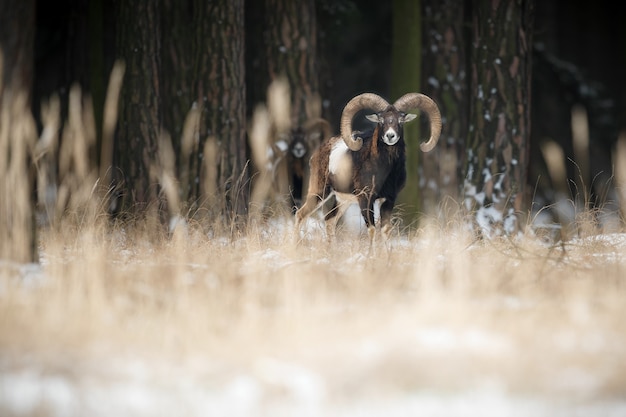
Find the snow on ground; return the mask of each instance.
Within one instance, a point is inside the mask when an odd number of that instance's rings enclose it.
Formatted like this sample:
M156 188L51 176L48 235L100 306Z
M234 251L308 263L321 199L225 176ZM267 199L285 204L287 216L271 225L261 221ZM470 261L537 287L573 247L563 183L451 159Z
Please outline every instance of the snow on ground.
M8 416L24 416L43 415L64 417L68 416L119 417L213 416L236 417L273 416L367 417L382 416L475 416L487 417L516 416L525 417L626 416L626 399L592 402L568 398L564 399L515 395L508 394L497 381L487 381L472 388L457 391L427 390L384 392L379 394L340 399L333 398L323 377L312 370L298 364L282 362L271 358L259 358L249 370L217 379L210 370L131 360L110 362L95 372L77 372L69 376L31 368L8 371L4 370L0 378L0 414ZM571 378L582 376L571 374Z

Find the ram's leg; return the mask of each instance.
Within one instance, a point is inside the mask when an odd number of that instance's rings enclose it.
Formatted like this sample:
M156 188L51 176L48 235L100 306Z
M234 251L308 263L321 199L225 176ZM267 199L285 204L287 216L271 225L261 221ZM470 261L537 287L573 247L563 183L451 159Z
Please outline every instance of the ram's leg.
M300 240L300 230L302 221L310 215L313 211L317 209L322 199L322 194L324 189L324 185L321 181L320 174L315 170L311 170L309 178L308 189L305 201L295 214L295 226L296 238ZM315 153L311 159L311 164L318 165L319 154Z
M370 250L372 246L375 238L376 232L374 214L374 202L368 195L362 194L358 198L361 214L366 224L369 237L370 241Z
M321 201L321 197L316 194L311 194L307 196L307 197L305 202L300 209L297 210L295 216L295 236L297 242L300 238L301 225L302 221L308 217L319 205Z
M388 240L390 236L392 227L391 220L392 213L394 205L394 201L385 199L383 203L381 204L380 209L381 229L382 235L385 240Z
M334 240L336 233L337 223L343 216L350 205L351 201L344 201L340 199L333 195L334 203L330 209L325 212L325 216L326 230L328 240L330 241Z

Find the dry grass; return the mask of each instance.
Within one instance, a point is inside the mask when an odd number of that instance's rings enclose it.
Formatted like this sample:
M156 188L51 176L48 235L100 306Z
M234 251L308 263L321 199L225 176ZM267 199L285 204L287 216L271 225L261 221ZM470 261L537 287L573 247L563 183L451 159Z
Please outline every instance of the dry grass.
M59 190L70 187L63 213L51 213L52 224L39 230L40 264L12 263L7 253L29 228L17 223L2 244L4 260L0 264L0 374L27 368L80 380L83 375L105 375L117 360L136 357L153 364L170 363L188 370L213 388L244 372L264 382L266 397L281 400L294 386L271 378L277 363L294 363L311 370L323 380L328 400L339 402L380 396L433 391L451 393L486 387L519 396L537 396L566 401L597 401L621 399L626 395L626 281L626 236L617 233L549 245L529 235L515 240L474 241L461 227L434 223L398 236L368 254L366 237L347 231L329 245L318 228L295 246L291 219L285 217L250 227L247 234L233 238L218 222L189 223L169 237L156 223L122 224L109 222L94 187L94 171L73 161L60 179ZM13 214L28 207L27 197L13 199ZM70 161L88 151L83 147L67 150ZM12 146L9 136L1 136L3 146ZM76 119L68 129L84 129ZM3 202L13 191L5 184ZM86 182L77 181L79 169Z
M252 368L259 358L280 358L316 369L338 395L369 395L370 391L461 390L495 380L511 393L556 396L622 397L626 392L626 347L625 316L626 241L587 240L549 248L532 240L470 244L467 236L434 227L378 248L376 255L365 256L366 241L349 236L330 246L317 237L293 248L289 231L267 229L234 241L208 235L191 227L186 238L175 242L141 230L90 228L79 230L64 226L65 232L42 233L42 268L30 273L4 268L0 309L0 351L9 364L35 363L42 367L81 373L75 364L104 362L128 355L177 362L201 358L231 371Z

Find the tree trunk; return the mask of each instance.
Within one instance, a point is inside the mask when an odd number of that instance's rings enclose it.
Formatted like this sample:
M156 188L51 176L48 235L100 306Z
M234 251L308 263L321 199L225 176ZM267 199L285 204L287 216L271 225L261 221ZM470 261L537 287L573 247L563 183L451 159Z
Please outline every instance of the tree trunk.
M253 102L265 101L267 86L274 80L282 76L289 82L291 93L291 121L293 126L302 125L310 115L307 110L319 93L319 71L317 57L317 21L314 0L265 0L261 3L252 5L251 12L257 15L255 20L253 15L248 19L261 33L252 33L247 37L259 49L253 48L255 59L253 63L253 71L248 78L256 90L250 91L255 94L252 98ZM252 38L262 39L262 44ZM315 111L319 115L321 111L318 107ZM262 11L260 4L264 4Z
M244 0L221 0L210 2L195 0L195 17L194 26L197 44L195 52L197 59L193 63L193 70L194 89L197 102L201 109L202 118L199 134L199 152L192 166L190 180L203 186L195 191L197 196L202 191L209 200L216 196L223 213L230 217L228 220L238 225L243 221L247 211L249 196L249 175L247 163L245 106L246 102L244 53ZM213 148L213 139L216 146L214 160L209 160L204 151ZM213 182L211 172L215 172L216 184L206 182Z
M244 17L243 0L232 1L224 0L209 2L197 0L163 0L161 4L163 30L162 77L163 123L166 130L172 134L173 149L176 156L176 174L180 184L180 197L188 213L194 215L202 207L202 213L210 212L210 217L216 216L232 222L240 223L247 212L249 174L247 166L245 98L244 37Z
M392 103L401 96L410 92L420 92L422 41L422 30L421 1L405 0L394 0L392 12L393 33L392 38L392 61L391 94L387 99ZM405 206L402 214L405 221L410 222L417 219L422 208L418 173L419 160L421 159L419 147L419 122L414 122L404 127L404 134L407 147L407 182L398 199L398 204Z
M287 123L274 123L272 135L269 139L272 144L277 142L283 134L290 135L289 128L296 129L303 126L307 120L322 116L322 111L319 90L319 67L317 49L317 19L314 0L250 0L246 3L248 11L246 41L249 49L247 81L250 90L248 94L250 115L258 103L268 102L268 86L273 82L283 78L288 84L290 93ZM304 186L299 187L293 174L293 164L289 163L290 156L287 156L274 171L271 190L266 191L272 195L266 198L276 200L279 206L277 210L290 209L298 205L306 191L308 183L308 170L301 179ZM307 164L313 149L318 145L312 140L308 145L309 151L304 158Z
M465 177L464 191L465 207L473 216L473 221L483 235L490 236L515 233L520 230L520 216L527 208L525 195L530 123L530 87L533 1L506 0L495 3L487 0L478 0L473 9L472 22L471 77L470 89L472 101L470 108L470 124L464 173Z
M105 7L104 0L89 0L87 7L88 38L89 88L93 102L94 110L94 116L97 128L97 160L101 159L100 149L102 148L102 133L101 128L103 121L105 93L107 84L107 68L105 65L105 21L103 16Z
M142 212L157 201L157 190L150 178L150 166L156 159L158 148L158 139L160 127L160 81L159 77L160 55L160 25L158 0L137 1L120 1L117 13L117 46L118 56L125 60L126 67L124 84L121 92L120 113L115 149L115 162L122 176L118 185L123 194L121 209Z
M202 106L204 101L199 100L195 87L197 84L194 71L194 60L198 60L198 55L207 52L200 49L202 42L202 35L196 35L198 22L194 17L199 11L194 10L194 0L163 0L161 4L162 20L162 95L163 123L164 129L172 135L172 142L177 164L177 176L180 183L180 195L182 202L192 205L198 200L198 183L194 180L198 173L191 174L189 167L191 162L199 160L198 142L193 143L193 138L197 137L199 128L198 122L192 124L188 131L184 130L185 120L192 108ZM189 135L184 139L183 134Z
M467 73L467 49L469 32L466 28L466 0L425 0L424 15L424 28L425 46L423 54L423 92L435 100L439 106L444 119L440 140L434 151L423 155L423 169L420 173L420 184L426 213L435 213L439 208L443 220L456 212L460 195L461 159L468 130L468 115L469 101Z

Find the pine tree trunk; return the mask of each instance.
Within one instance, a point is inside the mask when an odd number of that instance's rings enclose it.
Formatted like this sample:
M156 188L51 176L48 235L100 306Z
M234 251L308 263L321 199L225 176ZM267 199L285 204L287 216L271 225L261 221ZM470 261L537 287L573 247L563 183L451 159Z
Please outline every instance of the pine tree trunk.
M206 213L239 223L247 213L248 187L247 149L245 140L246 120L245 112L246 96L244 58L244 17L243 0L231 1L224 0L208 2L197 0L163 0L161 4L163 32L162 79L163 125L172 136L173 147L177 160L177 175L182 203L187 205L187 212L193 215L202 206L201 213Z
M101 160L100 150L102 146L102 137L100 128L103 122L104 104L107 81L107 68L105 65L105 58L104 17L103 17L105 5L103 0L90 0L87 6L88 42L89 82L89 90L93 99L94 113L97 128L97 159Z
M460 195L460 179L462 175L460 161L468 129L468 117L469 99L467 79L467 49L468 33L465 23L465 0L425 0L424 26L425 46L423 54L423 92L435 100L439 106L445 121L439 143L433 151L423 155L423 170L420 174L420 184L426 213L435 213L440 206L444 210L443 216L454 214Z
M473 10L472 22L471 77L470 90L473 101L470 108L470 123L465 166L465 181L464 190L465 206L473 215L479 231L488 236L516 233L520 228L520 218L527 208L525 195L530 123L530 89L533 1L508 0L497 2L478 0Z
M196 26L199 22L194 16L198 13L194 8L194 0L163 0L161 4L162 22L162 69L161 73L163 121L164 129L171 134L173 149L176 157L177 167L177 177L180 182L180 199L194 208L199 197L198 192L198 184L195 180L197 173L191 173L189 169L191 161L199 161L199 155L198 143L193 143L192 138L183 138L183 133L197 138L199 126L197 122L193 124L189 131L184 131L185 121L192 108L202 106L203 102L194 89L197 84L194 71L194 60L198 60L198 55L206 52L199 49L203 43L200 36L196 35L197 30ZM187 145L182 144L187 139Z
M262 30L260 37L263 42L256 51L260 53L257 64L259 68L258 73L251 74L254 78L248 77L258 89L254 92L258 95L252 98L256 101L265 101L266 89L270 82L284 75L288 81L291 91L291 121L293 126L299 126L308 119L307 107L319 93L319 70L317 62L317 22L314 0L264 0L263 10L259 11L259 5L255 5L253 11L263 16L262 24L255 27ZM319 114L321 109L314 109Z
M142 212L157 201L157 190L150 178L150 166L156 159L158 148L158 138L160 127L160 81L159 77L160 55L160 25L158 0L148 0L139 2L125 1L120 3L117 13L117 44L118 56L125 60L126 67L124 83L121 91L120 114L115 149L115 163L122 175L119 186L123 193L122 209Z
M199 135L198 157L192 165L190 181L200 184L201 188L194 190L197 196L210 190L216 190L214 196L204 196L209 199L216 197L213 201L220 204L221 211L235 224L241 224L247 212L249 196L249 177L246 146L246 121L245 112L246 100L244 50L244 0L221 0L210 2L195 0L194 4L196 12L194 25L197 43L195 52L198 58L193 63L194 92L202 114ZM204 152L208 137L214 138L217 148L214 160L204 159ZM206 171L216 171L216 184L202 184L206 181L212 181Z
M307 120L321 116L322 112L319 90L319 68L317 38L317 18L314 0L247 0L246 40L249 52L248 63L247 84L250 88L248 95L249 106L248 114L252 114L254 107L260 103L267 103L268 86L274 81L283 79L288 83L290 92L287 123L281 123L282 127L274 126L273 137L269 137L270 143L275 143L291 133L289 127L293 130L303 126ZM270 196L261 197L278 203L278 210L288 210L298 205L306 191L308 184L308 166L301 179L303 186L296 184L300 179L294 181L293 159L288 155L274 171L271 190L266 191ZM317 145L314 141L308 142L309 151L303 158L307 164L313 150Z

